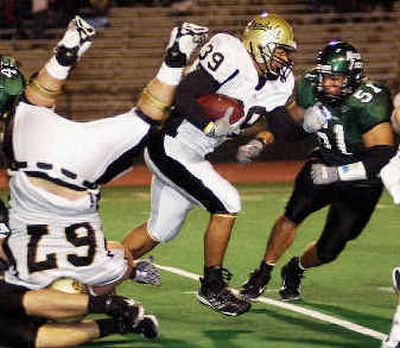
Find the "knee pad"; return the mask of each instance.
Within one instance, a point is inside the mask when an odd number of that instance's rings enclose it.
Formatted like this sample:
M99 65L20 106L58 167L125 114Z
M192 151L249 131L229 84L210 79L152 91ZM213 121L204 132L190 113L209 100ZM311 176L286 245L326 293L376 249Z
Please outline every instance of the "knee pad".
M170 224L165 224L158 220L156 221L150 219L147 224L147 230L149 235L154 241L162 243L166 243L172 240L177 236L181 229L185 220L172 222L172 220Z
M237 190L232 186L228 187L227 186L223 197L218 197L220 203L222 203L223 209L221 209L221 204L212 204L211 203L210 207L206 207L210 214L223 214L234 215L238 214L241 210L241 201L240 196Z
M240 213L241 209L241 201L240 196L236 189L235 190L232 194L231 194L227 204L228 208L228 213L231 214L236 214Z

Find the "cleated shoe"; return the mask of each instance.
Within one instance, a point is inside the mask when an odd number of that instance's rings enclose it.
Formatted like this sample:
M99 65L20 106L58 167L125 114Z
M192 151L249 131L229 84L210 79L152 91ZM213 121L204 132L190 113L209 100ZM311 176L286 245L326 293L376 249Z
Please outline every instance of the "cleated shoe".
M146 338L152 340L157 339L159 335L159 324L157 318L153 315L144 315L144 318L139 322L137 326L133 328L132 332L134 333L143 335Z
M55 51L56 58L59 63L64 66L71 66L77 62L84 53L88 50L92 43L93 38L95 34L95 29L79 16L75 16L75 18L71 20L65 33L62 39L58 43L54 51Z
M228 288L228 285L225 279L229 280L233 276L230 272L222 268L216 268L212 271L214 274L200 279L200 287L197 296L199 302L210 307L216 311L228 316L237 316L245 313L250 310L251 304L246 300L234 294L232 290Z
M244 283L240 289L240 295L249 300L254 300L260 296L265 291L266 287L270 280L271 276L270 271L264 271L260 269L256 269L253 273L250 274L250 278Z
M299 264L299 257L292 258L281 270L282 285L279 293L283 301L287 301L296 300L300 299L300 289L301 279L303 278L304 270L300 269Z

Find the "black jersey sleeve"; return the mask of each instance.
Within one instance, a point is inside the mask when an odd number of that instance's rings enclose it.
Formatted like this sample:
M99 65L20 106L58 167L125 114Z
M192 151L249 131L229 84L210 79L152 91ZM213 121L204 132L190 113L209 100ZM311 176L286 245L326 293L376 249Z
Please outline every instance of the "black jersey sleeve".
M175 106L177 113L185 118L190 122L200 129L204 129L210 121L206 115L202 107L195 101L201 96L213 93L221 86L219 84L200 64L196 70L192 71L183 79L177 89L175 100Z

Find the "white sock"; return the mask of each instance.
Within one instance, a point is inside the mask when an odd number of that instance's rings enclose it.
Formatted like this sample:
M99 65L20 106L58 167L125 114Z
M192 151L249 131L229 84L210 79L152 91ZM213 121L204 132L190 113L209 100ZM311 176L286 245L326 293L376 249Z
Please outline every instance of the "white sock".
M174 86L178 85L181 80L183 73L184 68L172 68L168 66L163 62L156 76L157 79L162 82L166 84Z
M389 342L393 341L395 342L400 341L400 305L398 305L396 309L396 311L393 318L392 327L389 336Z
M53 56L48 62L45 66L46 71L54 78L60 80L65 80L68 76L69 72L71 68L70 66L63 66L59 64L55 56Z

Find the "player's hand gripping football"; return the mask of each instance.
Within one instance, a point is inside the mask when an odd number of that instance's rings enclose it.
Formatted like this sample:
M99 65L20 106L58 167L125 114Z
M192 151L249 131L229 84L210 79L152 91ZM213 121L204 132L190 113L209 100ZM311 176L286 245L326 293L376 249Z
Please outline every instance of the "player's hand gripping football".
M168 66L173 67L185 67L191 55L196 48L205 42L209 29L205 27L190 23L186 22L177 27L173 28L170 38L169 42L166 48L165 62Z
M219 138L227 136L228 134L232 132L232 128L230 123L230 119L234 111L234 107L228 107L225 112L222 118L219 119L215 121L209 123L209 124L204 131L206 134L208 136L216 138Z

